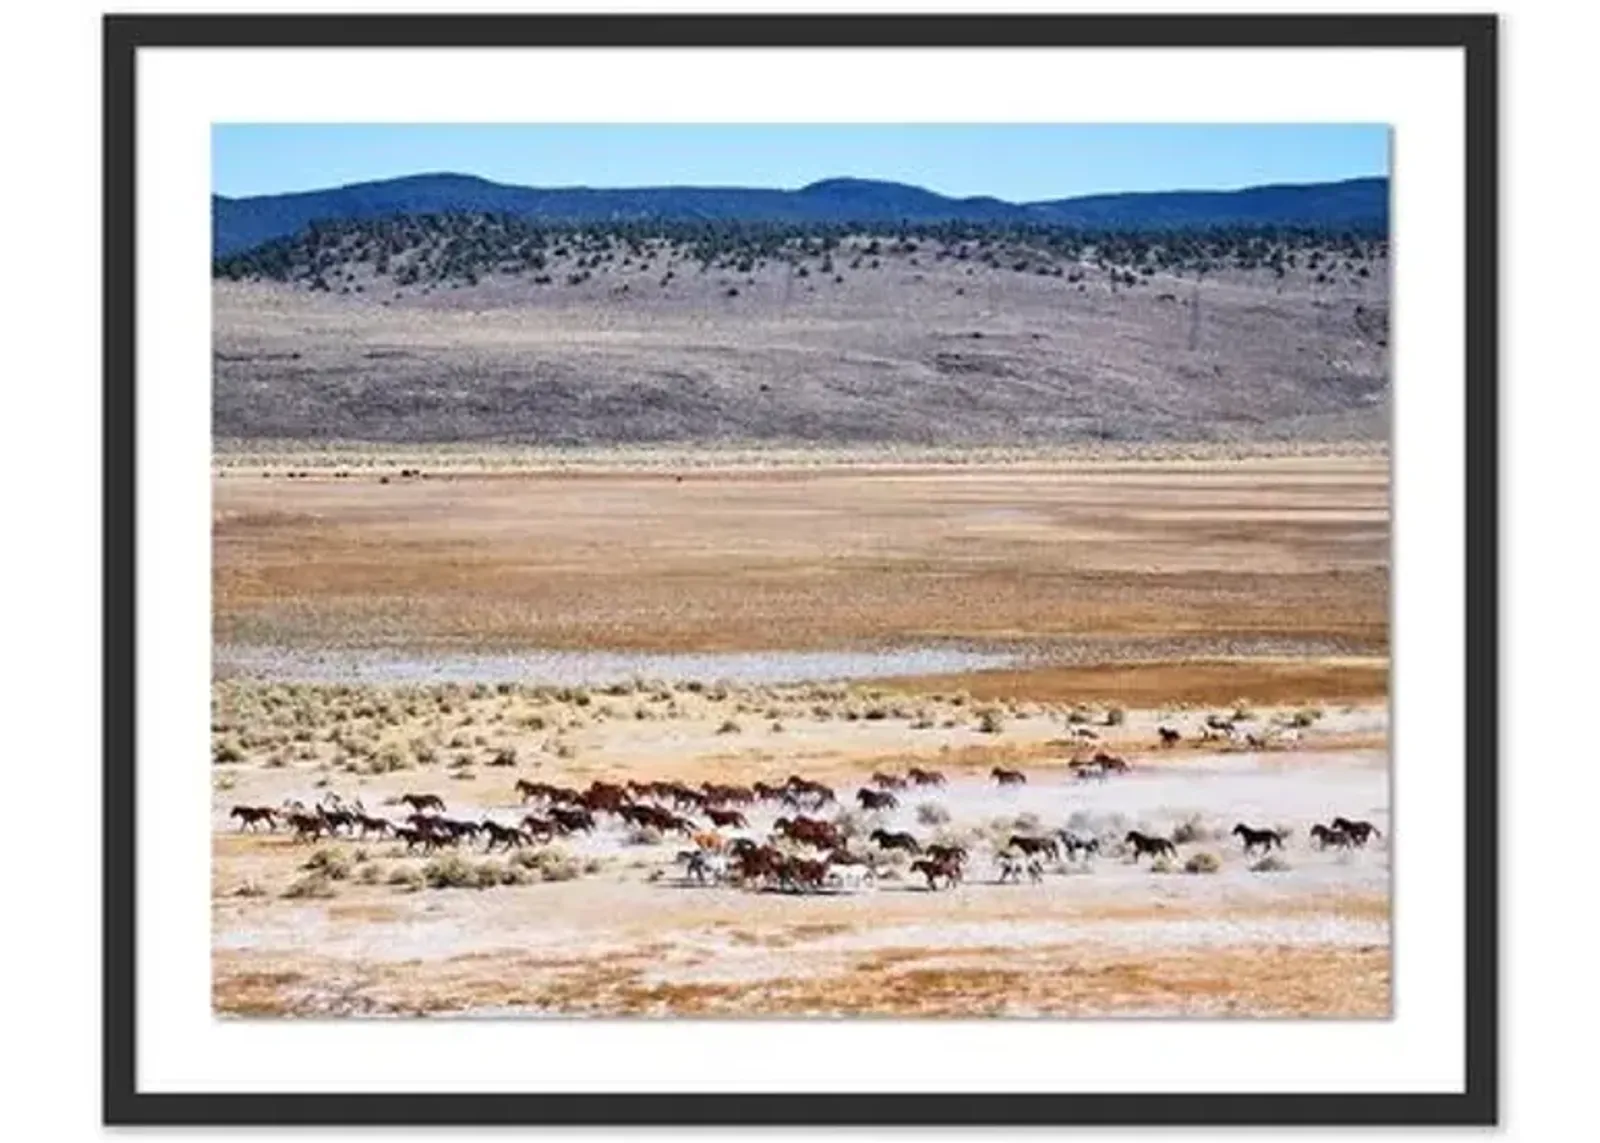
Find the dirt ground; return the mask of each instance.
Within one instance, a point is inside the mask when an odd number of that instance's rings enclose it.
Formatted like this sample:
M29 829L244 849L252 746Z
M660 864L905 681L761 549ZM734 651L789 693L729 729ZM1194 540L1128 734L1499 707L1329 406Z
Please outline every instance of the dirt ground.
M380 481L377 473L339 479L330 468L305 480L230 469L213 481L215 635L221 644L412 647L477 651L499 647L668 651L814 649L969 641L1047 647L1053 662L1217 658L1278 653L1301 662L1331 656L1383 656L1387 651L1388 462L1382 454L1249 460L859 467L449 475Z
M1141 1015L1382 1017L1390 1011L1387 457L1364 450L1348 455L936 463L498 468L403 477L388 468L310 464L304 477L228 464L215 473L213 759L214 1005L223 1015ZM518 778L583 787L594 780L779 781L793 772L833 785L845 808L829 808L879 877L805 895L686 880L677 854L691 843L614 823L520 853L409 854L392 840L240 832L231 808L337 797L399 822L402 792L439 793L460 818L519 821ZM866 834L878 827L968 845L972 863L961 887L930 892L901 857L878 854ZM1037 883L998 884L997 855L1012 834L1060 830L1100 839L1099 857L1044 862ZM901 774L912 765L944 772L946 787L903 792L895 809L863 814L852 800L876 769ZM1340 814L1375 822L1380 836L1355 852L1317 849L1308 830ZM1287 831L1279 865L1262 868L1229 832L1236 823ZM1178 839L1178 860L1155 867L1121 848L1129 828ZM1080 781L1068 763L1100 749L1126 757L1131 772ZM724 836L767 837L780 807L764 804ZM1207 714L1238 715L1236 734L1202 739ZM1026 772L1024 787L999 789L988 774L998 764ZM1176 748L1161 747L1158 725L1181 730Z

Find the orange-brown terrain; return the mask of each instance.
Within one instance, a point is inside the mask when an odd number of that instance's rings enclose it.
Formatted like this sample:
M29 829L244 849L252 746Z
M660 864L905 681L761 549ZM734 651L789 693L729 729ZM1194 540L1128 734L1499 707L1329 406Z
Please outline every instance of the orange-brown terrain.
M886 454L779 464L716 457L494 466L427 460L419 477L385 452L258 464L221 456L214 481L214 1002L223 1014L409 1013L1384 1016L1390 1005L1387 704L1388 457L1363 448L1264 455L1050 454L937 463ZM518 795L518 780L582 789L597 782L781 783L792 773L832 786L838 802L819 809L758 801L718 837L766 840L779 817L810 813L834 823L859 866L838 862L816 892L690 875L685 852L711 843L598 815L594 831L488 851L483 837L427 853L390 838L242 829L233 807L344 806L403 825L402 793L437 793L453 819L511 827L548 807ZM930 890L907 855L871 841L874 828L968 849L962 883ZM1098 854L1057 854L1007 872L1014 839L1060 835L1099 841ZM864 810L856 792L916 767L941 771L946 784L895 791L896 805ZM1366 846L1317 846L1309 829L1339 814L1378 825ZM1176 858L1137 858L1124 847L1129 829L1173 839ZM1282 851L1244 853L1234 825L1283 831ZM698 833L712 832L708 806L684 806ZM1102 752L1126 761L1127 770L1081 765ZM993 767L1020 769L1022 785L997 786Z

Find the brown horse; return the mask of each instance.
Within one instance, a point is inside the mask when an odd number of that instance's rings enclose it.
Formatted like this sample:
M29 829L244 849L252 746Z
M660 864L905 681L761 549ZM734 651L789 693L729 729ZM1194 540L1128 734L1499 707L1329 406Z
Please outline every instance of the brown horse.
M307 841L314 840L320 837L327 827L323 818L317 814L309 814L297 812L292 812L287 815L288 825L295 831L295 841Z
M968 859L968 852L965 847L957 844L930 844L926 849L927 856L936 861L956 864L963 867Z
M275 831L276 821L276 811L269 807L259 807L240 805L235 805L230 814L230 818L240 818L240 831L248 829L253 832L256 824L264 822L270 832Z
M800 892L822 890L827 872L827 862L801 858L788 858L778 867L778 878L781 887Z
M872 784L883 790L903 790L907 788L907 779L884 772L878 771L872 774L870 780Z
M1026 776L1021 771L997 766L991 770L991 775L1000 786L1021 785L1026 783Z
M520 827L523 832L531 841L540 840L547 842L553 839L557 831L557 827L549 820L532 815L527 815L521 820Z
M360 834L363 839L367 838L370 834L375 834L380 838L386 836L393 828L392 823L385 819L366 815L358 812L355 816L355 823L360 829Z
M778 879L786 858L776 847L758 845L745 839L738 839L730 848L734 865L733 873L735 879L742 884L765 883Z
M822 850L830 850L841 845L843 840L838 831L831 823L803 817L792 819L781 817L774 822L773 829L775 833L793 840L804 842Z
M446 809L445 803L441 797L435 794L417 794L408 792L401 796L400 801L412 807L413 811L420 812L431 809L443 814Z
M943 786L947 782L944 776L940 771L926 770L916 767L910 767L907 771L907 775L911 782L918 786Z
M702 782L701 791L707 803L715 803L723 805L750 805L755 799L755 794L749 787L715 784L708 782Z
M924 876L929 890L935 890L939 888L938 882L943 879L946 888L953 888L962 880L962 868L958 862L925 858L912 863L911 870Z
M1143 854L1149 853L1152 857L1169 856L1176 858L1177 854L1176 847L1170 839L1144 834L1136 830L1130 830L1125 837L1124 842L1133 848L1135 864Z
M393 832L396 840L404 842L407 853L420 846L425 852L429 852L438 846L440 839L433 831L405 826L393 826Z
M1164 726L1159 726L1158 731L1162 748L1171 748L1177 745L1182 737L1180 731L1175 728Z
M705 812L715 826L723 828L748 828L748 823L743 814L735 810L723 810L708 808Z
M1126 760L1119 756L1098 750L1091 760L1107 773L1127 773L1130 768Z

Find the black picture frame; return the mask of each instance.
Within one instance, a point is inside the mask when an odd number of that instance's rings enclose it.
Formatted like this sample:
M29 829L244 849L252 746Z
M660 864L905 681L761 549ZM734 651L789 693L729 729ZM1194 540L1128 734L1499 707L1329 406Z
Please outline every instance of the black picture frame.
M112 15L103 23L104 304L103 1120L108 1124L431 1124L620 1125L1493 1124L1497 1116L1497 444L1497 18L1491 15L748 16L586 15L504 16ZM152 1093L137 1089L135 980L135 541L135 75L141 47L553 46L1298 47L1444 47L1464 50L1466 126L1466 634L1466 921L1464 1090L1458 1093L1174 1093L1140 1094L974 1093L553 1093Z

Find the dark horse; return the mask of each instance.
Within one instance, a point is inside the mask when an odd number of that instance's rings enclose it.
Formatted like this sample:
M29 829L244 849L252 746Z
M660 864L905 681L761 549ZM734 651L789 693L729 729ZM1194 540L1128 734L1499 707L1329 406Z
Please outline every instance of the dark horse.
M880 828L875 830L868 836L870 840L876 843L884 850L897 849L915 854L921 852L921 847L912 834L908 832L890 832Z
M1028 857L1043 855L1053 860L1059 860L1060 854L1058 842L1054 838L1020 835L1011 835L1006 848L1015 849Z
M1026 784L1026 777L1021 771L996 766L991 771L991 775L996 781L1001 786Z
M255 825L260 822L264 822L270 831L275 830L276 820L276 813L272 808L235 805L230 814L230 818L240 818L240 830L250 829L253 833Z
M1325 849L1331 846L1335 848L1348 849L1352 844L1351 836L1342 829L1332 828L1319 823L1312 826L1310 830L1310 836L1320 849Z
M1247 855L1258 847L1268 852L1275 847L1282 851L1284 844L1284 833L1271 829L1254 829L1242 823L1238 823L1231 831L1231 835L1240 837L1244 844L1244 851Z
M393 828L392 823L383 818L369 816L362 813L356 813L354 817L355 823L360 829L363 840L370 834L375 834L380 837L386 836Z
M412 807L414 811L420 812L431 808L441 813L445 812L445 803L440 796L433 794L423 794L407 793L401 796L400 801Z
M549 811L550 817L562 833L570 833L580 830L591 834L595 827L594 817L586 810L555 807Z
M929 890L939 889L938 881L943 878L946 888L952 888L962 880L962 869L959 862L952 860L940 860L925 858L912 863L911 871L925 875Z
M1124 842L1133 847L1135 862L1147 852L1154 857L1169 855L1176 858L1177 854L1175 845L1170 839L1146 835L1136 830L1130 830L1125 837Z
M926 850L928 857L936 861L955 864L959 867L964 865L968 858L968 852L964 846L953 844L930 844Z
M492 851L497 844L503 845L508 852L513 848L520 848L527 838L520 828L507 827L486 819L481 824L481 829L487 837L486 852Z
M1074 859L1081 850L1086 859L1090 854L1099 854L1099 839L1092 837L1084 838L1076 835L1067 830L1058 830L1057 834L1068 859Z
M932 770L926 770L916 767L910 767L907 771L907 775L911 782L919 786L943 786L946 780L942 773Z
M895 795L886 791L880 792L863 787L858 790L856 797L863 810L870 810L891 809L898 806L898 800Z
M1361 820L1352 821L1341 816L1334 818L1331 824L1334 829L1341 831L1349 836L1353 844L1359 847L1364 847L1372 836L1382 836L1375 825L1369 822Z
M1162 726L1158 728L1161 745L1165 748L1170 748L1176 745L1182 738L1180 731L1172 727Z

